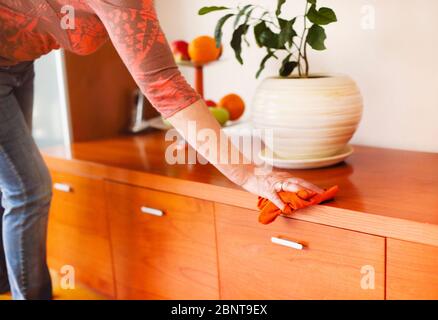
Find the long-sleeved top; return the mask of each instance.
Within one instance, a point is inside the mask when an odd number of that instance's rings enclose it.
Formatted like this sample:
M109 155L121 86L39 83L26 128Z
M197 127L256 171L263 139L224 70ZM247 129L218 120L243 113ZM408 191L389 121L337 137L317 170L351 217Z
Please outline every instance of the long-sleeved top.
M34 60L55 49L63 48L77 54L84 55L92 53L110 38L116 49L141 90L156 109L165 117L169 117L200 99L200 97L186 81L179 71L156 15L153 0L6 0L0 0L0 66L12 65L22 61Z

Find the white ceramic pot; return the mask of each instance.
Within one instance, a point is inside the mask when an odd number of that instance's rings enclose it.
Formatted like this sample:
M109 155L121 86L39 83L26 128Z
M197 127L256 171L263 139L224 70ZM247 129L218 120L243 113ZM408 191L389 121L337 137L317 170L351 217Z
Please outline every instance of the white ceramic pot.
M355 83L350 77L343 75L317 75L307 78L285 78L275 77L265 79L258 88L253 103L252 123L254 127L260 129L274 129L274 141L265 141L267 147L273 151L276 157L287 159L314 159L333 156L345 147L352 137L356 130L362 117L363 105L363 100L359 89Z

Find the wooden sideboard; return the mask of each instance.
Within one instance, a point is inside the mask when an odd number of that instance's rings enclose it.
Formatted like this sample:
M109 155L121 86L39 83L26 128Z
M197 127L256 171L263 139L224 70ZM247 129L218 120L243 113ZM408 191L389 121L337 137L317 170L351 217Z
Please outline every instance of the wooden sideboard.
M291 173L325 187L338 184L341 190L335 201L301 211L290 218L283 217L267 227L257 223L256 196L236 187L210 165L167 165L164 157L167 145L161 132L151 132L143 135L118 137L102 140L74 143L70 150L55 148L42 151L53 175L54 195L49 224L49 265L56 270L67 264L74 267L78 281L112 298L131 299L438 299L438 154L419 153L357 146L354 154L345 163L326 169L295 171ZM273 238L304 245L303 251L272 243Z

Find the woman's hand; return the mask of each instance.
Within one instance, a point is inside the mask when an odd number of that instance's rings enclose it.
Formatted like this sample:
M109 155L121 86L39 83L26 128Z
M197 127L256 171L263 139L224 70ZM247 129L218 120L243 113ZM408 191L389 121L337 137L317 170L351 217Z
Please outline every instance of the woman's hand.
M286 172L278 172L266 169L253 167L251 166L246 168L245 178L244 183L240 185L246 190L252 193L268 199L283 211L286 204L281 199L277 193L281 191L297 192L301 190L310 190L320 194L325 191L311 183L299 178L294 177L290 174Z

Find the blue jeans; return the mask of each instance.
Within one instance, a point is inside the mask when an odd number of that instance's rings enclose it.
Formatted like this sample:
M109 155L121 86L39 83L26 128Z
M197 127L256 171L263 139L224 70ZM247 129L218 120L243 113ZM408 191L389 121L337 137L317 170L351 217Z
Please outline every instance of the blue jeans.
M46 261L46 243L48 214L51 198L51 180L49 172L31 135L34 71L32 62L26 62L10 67L0 67L0 191L1 195L0 216L0 225L2 232L2 238L0 242L0 292L6 292L10 290L14 299L50 299L52 295L51 281Z

